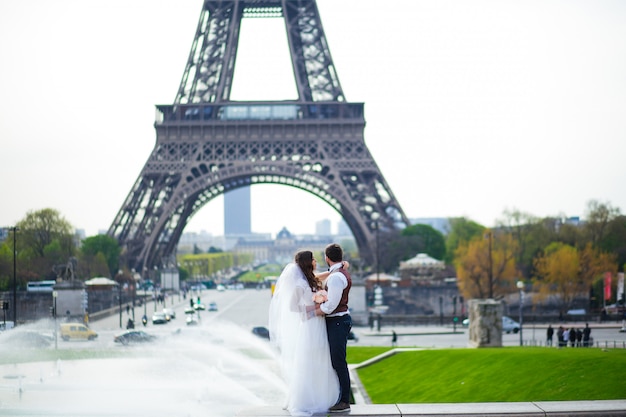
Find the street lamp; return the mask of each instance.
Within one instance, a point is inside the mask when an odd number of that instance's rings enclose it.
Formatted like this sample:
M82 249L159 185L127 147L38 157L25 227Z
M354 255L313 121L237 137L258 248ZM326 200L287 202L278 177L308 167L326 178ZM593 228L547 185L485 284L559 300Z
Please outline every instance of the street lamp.
M524 288L524 282L520 280L518 281L517 281L516 285L519 290L520 295L519 312L519 321L520 327L519 331L520 335L520 346L523 346L523 335L522 337L523 331L522 332L523 326L523 316Z
M118 276L117 274L118 280L118 291L119 311L119 324L121 330L122 328L122 290L121 277L123 272L122 270L118 270Z
M493 298L493 270L492 247L492 232L488 230L487 234L488 242L488 255L489 269L488 273L489 293L489 298Z
M58 343L57 338L58 340L57 329L57 301L58 293L57 291L53 291L52 296L53 294L53 307L54 327L55 346L55 350L58 349Z
M17 302L17 291L16 268L16 256L17 252L16 243L16 234L19 229L17 226L12 226L3 228L13 233L13 326L16 327L17 325L17 308L16 310Z

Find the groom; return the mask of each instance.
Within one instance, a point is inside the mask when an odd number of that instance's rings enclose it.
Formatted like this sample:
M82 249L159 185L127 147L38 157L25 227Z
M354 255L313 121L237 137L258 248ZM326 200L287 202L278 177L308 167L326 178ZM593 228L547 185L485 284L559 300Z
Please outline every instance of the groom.
M327 279L327 288L328 300L316 307L316 314L325 315L332 366L337 374L340 387L340 394L339 401L333 406L329 408L329 412L336 413L350 411L350 377L346 357L347 340L352 326L352 322L348 307L348 296L352 283L350 275L347 270L343 269L343 249L337 244L330 244L325 249L325 260L329 267L330 274Z

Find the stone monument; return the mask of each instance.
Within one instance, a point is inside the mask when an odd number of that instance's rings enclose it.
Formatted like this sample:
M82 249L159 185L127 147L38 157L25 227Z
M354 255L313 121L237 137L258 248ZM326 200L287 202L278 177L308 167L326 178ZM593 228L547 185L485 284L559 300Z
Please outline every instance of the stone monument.
M469 347L502 347L502 321L503 307L501 302L491 299L473 299L469 301Z

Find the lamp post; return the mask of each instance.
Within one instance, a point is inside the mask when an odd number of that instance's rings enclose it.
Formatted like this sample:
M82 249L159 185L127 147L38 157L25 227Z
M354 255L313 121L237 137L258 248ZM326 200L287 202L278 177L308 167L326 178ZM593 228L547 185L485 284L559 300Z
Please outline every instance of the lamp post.
M520 335L520 346L523 346L523 316L524 288L524 282L520 280L518 281L517 281L516 285L519 290L520 295L519 314L519 321L520 327L519 331Z
M17 291L16 268L16 256L17 252L16 243L16 234L19 229L17 226L12 226L3 228L13 233L13 326L16 327L17 325Z
M375 224L376 230L376 268L377 282L377 286L380 287L380 264L379 243L379 223L377 219Z
M492 247L492 232L488 230L487 234L488 242L488 256L489 268L488 272L489 292L489 298L493 298L493 270Z
M119 324L121 330L122 328L122 290L121 279L122 271L118 269L118 276L117 274L118 280L118 290L119 310Z
M57 312L56 314L57 306L57 299L58 293L57 291L53 291L52 296L53 294L53 307L54 327L55 348L55 350L58 349L58 344L57 337L58 339L57 332Z

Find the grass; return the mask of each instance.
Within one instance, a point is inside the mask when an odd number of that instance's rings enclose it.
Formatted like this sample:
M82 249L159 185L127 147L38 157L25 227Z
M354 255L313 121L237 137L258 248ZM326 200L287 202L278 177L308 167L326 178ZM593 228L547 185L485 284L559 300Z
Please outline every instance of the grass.
M625 399L626 395L626 349L606 350L598 349L486 348L482 349L446 349L400 352L369 366L358 369L358 375L368 395L374 404L399 403L514 402ZM351 364L351 358L360 359L376 352L365 348L362 354L354 351L360 347L350 347L348 355Z
M278 277L282 271L282 267L277 264L266 264L252 271L248 271L244 273L238 277L238 281L243 282L264 282L265 278L269 276L272 277Z
M391 350L391 348L387 347L348 346L347 353L347 362L350 364L358 364Z

